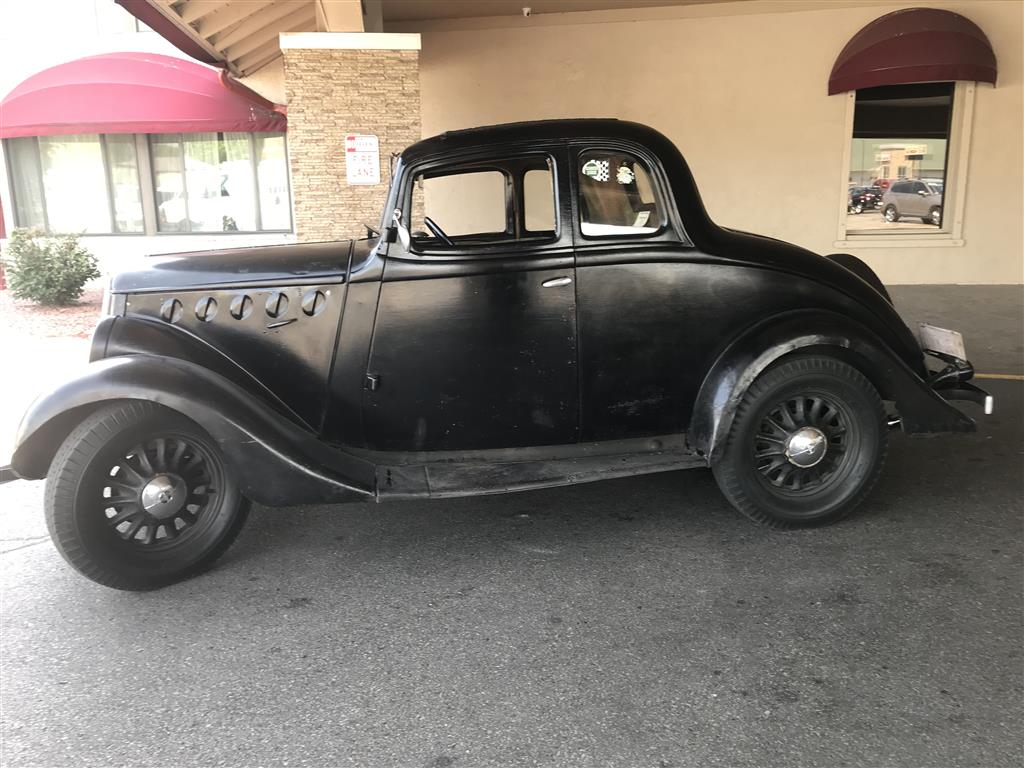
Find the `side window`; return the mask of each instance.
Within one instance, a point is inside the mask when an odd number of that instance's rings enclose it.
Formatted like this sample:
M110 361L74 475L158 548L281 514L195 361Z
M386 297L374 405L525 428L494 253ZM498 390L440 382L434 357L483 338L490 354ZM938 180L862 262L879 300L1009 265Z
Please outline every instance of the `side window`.
M490 237L508 234L507 175L501 170L476 170L431 176L422 174L416 177L413 188L412 227L414 238L430 238L430 232L425 223L425 218L430 218L449 237Z
M553 235L556 226L553 175L551 169L549 167L542 169L535 169L527 170L523 175L523 204L524 228L527 234L538 234Z
M656 196L649 172L639 159L627 153L596 150L588 150L581 153L579 159L579 215L582 235L591 237L648 235L659 232L663 219L663 210Z
M426 250L496 246L549 241L558 236L553 158L538 154L489 160L468 165L429 168L414 176L411 199L410 229L415 246Z

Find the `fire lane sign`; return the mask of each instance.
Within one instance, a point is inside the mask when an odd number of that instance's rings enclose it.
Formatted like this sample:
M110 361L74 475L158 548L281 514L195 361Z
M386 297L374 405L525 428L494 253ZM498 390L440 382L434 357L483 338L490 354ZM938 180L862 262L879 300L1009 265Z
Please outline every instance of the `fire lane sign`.
M345 136L345 156L347 183L351 185L374 185L380 183L379 139L376 135L366 135L350 134Z

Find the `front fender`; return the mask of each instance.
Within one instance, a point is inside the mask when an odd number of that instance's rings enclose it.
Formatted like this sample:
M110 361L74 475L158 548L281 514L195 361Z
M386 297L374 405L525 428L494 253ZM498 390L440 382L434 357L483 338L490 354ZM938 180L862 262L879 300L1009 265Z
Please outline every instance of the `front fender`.
M717 359L706 376L696 399L688 437L689 443L713 465L720 457L738 406L751 383L768 367L785 356L800 352L816 352L839 357L860 370L872 383L884 399L895 401L903 430L909 434L974 431L975 422L952 406L932 389L914 370L868 329L843 315L826 311L802 311L771 318L757 325L732 342Z
M348 501L372 497L375 487L373 464L325 445L316 436L269 407L221 375L184 360L147 355L133 355L90 362L79 375L36 400L24 416L18 431L11 466L20 477L36 480L45 476L55 453L68 434L90 411L114 401L128 399L150 400L181 413L205 429L218 444L230 469L246 496L261 504L272 505Z

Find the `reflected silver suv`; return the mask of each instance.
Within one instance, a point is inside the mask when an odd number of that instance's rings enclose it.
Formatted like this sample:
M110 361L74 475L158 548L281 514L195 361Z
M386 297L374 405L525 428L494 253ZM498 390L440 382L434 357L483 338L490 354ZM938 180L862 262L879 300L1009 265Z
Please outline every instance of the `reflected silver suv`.
M893 183L883 196L881 208L883 217L889 222L899 221L901 217L919 217L924 223L941 226L943 189L942 184L917 180L902 180Z

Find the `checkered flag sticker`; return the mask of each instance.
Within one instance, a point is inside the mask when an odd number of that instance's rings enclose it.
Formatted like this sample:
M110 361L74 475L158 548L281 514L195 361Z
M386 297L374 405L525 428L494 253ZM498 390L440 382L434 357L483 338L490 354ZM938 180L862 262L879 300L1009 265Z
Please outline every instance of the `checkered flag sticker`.
M583 175L587 176L599 182L606 182L610 180L610 164L608 160L601 160L591 159L584 164L581 170Z

